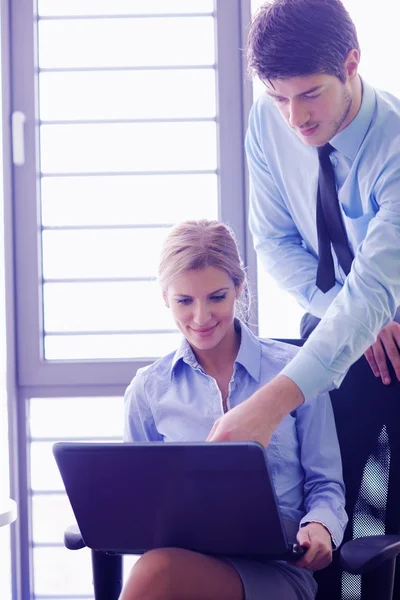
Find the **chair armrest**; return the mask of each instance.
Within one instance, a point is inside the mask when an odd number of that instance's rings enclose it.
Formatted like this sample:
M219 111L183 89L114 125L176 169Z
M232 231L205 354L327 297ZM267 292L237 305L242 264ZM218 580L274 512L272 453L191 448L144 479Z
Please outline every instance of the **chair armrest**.
M75 523L74 525L69 526L66 530L64 534L64 544L67 549L73 550L77 550L86 547L79 529Z
M394 560L400 552L400 535L377 535L375 536L367 536L354 539L345 543L340 550L340 557L343 568L347 571L354 574L361 574L373 570L388 560Z

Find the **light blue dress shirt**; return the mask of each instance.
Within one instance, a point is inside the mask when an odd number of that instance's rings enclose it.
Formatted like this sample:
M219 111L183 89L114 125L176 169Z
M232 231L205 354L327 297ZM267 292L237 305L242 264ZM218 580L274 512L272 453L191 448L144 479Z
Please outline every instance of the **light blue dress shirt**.
M266 454L283 517L303 523L314 521L323 523L329 530L336 547L341 543L347 518L344 508L344 490L340 454L330 399L329 397L305 403L290 415L286 416L274 433ZM139 370L127 390L125 396L125 421L124 442L142 441L186 442L205 440L214 423L223 413L221 394L214 378L206 373L198 363L188 342L184 338L178 350L158 360L150 366ZM261 386L276 376L298 351L297 347L271 340L260 341L241 321L236 321L236 327L241 329L241 341L230 385L228 407L232 408L245 400Z
M283 120L277 108L266 93L255 102L251 112L246 142L251 188L249 227L253 235L255 248L263 266L285 290L289 291L308 312L324 318L297 356L283 372L297 384L307 400L319 393L339 386L349 368L376 339L378 333L392 319L400 302L400 100L387 93L375 90L363 80L363 97L359 112L350 124L330 141L335 150L331 156L337 185L339 202L350 245L356 255L350 274L345 278L334 253L336 286L325 294L316 287L318 245L316 223L316 207L318 172L318 160L316 148L305 145Z

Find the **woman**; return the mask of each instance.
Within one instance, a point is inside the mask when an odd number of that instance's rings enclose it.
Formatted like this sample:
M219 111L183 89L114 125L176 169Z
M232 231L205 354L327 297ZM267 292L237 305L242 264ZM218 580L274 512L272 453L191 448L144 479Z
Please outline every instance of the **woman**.
M178 350L158 360L149 367L139 370L126 392L125 441L162 441L171 442L204 441L217 417L246 399L261 386L277 375L296 352L296 347L270 340L259 341L237 316L243 308L243 297L246 291L246 277L232 232L220 222L201 220L181 223L170 232L163 246L159 270L159 279L164 300L184 338ZM317 587L311 572L330 564L333 546L340 545L347 519L344 509L344 491L339 450L330 402L317 400L304 404L283 419L266 451L282 515L300 524L297 539L308 550L295 566L282 561L262 561L214 557L176 548L151 550L138 559L132 570L119 600L191 600L216 599L239 600L248 599L310 600L315 597Z

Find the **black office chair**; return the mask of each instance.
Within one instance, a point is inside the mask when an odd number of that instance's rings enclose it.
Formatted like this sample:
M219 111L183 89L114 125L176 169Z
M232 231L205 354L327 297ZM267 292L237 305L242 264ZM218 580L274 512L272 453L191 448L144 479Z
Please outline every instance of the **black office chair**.
M363 356L349 370L340 388L330 393L342 457L344 479L346 487L346 509L349 519L340 553L335 551L333 563L327 569L314 573L319 586L317 600L398 600L400 596L400 570L396 568L396 558L400 551L400 387L391 365L389 368L392 382L388 387L374 376L366 360ZM301 346L304 340L283 340Z
M396 569L396 558L400 551L400 386L391 371L392 384L386 387L372 373L367 361L363 357L352 366L339 389L331 392L331 397L341 450L346 491L346 509L350 518L340 552L334 552L334 559L329 567L315 574L319 587L317 600L398 600L400 596L400 569ZM92 550L93 580L96 600L117 600L121 591L122 579L122 556ZM67 548L77 549L85 546L77 527L73 526L66 531L64 541ZM300 346L303 340L283 340Z

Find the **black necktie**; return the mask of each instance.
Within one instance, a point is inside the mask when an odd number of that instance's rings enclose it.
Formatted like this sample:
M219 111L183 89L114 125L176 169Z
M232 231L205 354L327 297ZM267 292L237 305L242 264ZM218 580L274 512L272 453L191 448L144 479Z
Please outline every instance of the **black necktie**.
M339 262L346 275L350 272L353 255L350 249L339 206L333 169L329 156L334 149L329 143L318 148L319 164L319 174L316 217L318 238L318 265L316 281L317 287L325 293L335 286L335 272L331 249L331 243Z

